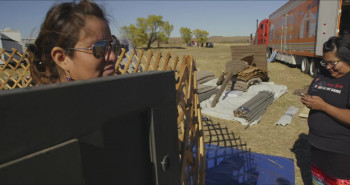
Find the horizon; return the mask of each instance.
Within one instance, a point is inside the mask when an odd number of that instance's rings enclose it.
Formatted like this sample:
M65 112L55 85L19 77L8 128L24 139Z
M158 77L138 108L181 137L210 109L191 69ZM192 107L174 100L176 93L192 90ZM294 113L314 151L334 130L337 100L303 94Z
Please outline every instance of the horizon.
M199 29L209 32L208 38L216 36L228 37L245 36L250 36L250 34L255 33L256 27L256 20L260 21L266 18L275 11L286 3L288 0L263 0L247 1L237 0L215 1L211 0L199 1L179 1L175 0L159 1L125 1L97 0L96 3L102 6L109 20L111 32L120 38L120 28L131 24L135 24L138 17L146 17L150 15L159 15L163 17L163 21L168 21L174 28L170 37L174 38L181 37L179 31L180 27L186 27L192 30ZM20 31L22 38L36 37L39 31L41 24L45 17L46 13L53 4L64 2L72 2L74 1L61 0L57 1L53 0L29 1L17 0L19 1L0 0L0 6L5 8L0 13L0 17L4 18L0 24L0 30L7 28L12 28L13 30Z

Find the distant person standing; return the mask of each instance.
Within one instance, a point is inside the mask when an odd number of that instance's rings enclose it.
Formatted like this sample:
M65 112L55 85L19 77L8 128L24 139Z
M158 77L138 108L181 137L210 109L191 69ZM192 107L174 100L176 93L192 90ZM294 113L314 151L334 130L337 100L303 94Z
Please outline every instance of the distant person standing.
M321 185L346 184L350 184L350 40L340 37L332 37L323 44L323 60L320 64L325 67L326 73L315 77L310 86L308 91L308 95L303 96L301 100L304 105L310 108L308 120L309 130L308 140L311 146L311 163L313 184Z

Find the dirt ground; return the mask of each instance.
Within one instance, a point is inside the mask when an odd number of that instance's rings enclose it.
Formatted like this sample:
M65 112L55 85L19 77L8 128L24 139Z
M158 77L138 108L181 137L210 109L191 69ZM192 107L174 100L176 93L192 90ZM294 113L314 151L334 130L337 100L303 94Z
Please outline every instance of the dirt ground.
M309 161L309 146L306 140L306 136L308 132L307 119L297 116L305 108L300 101L300 97L292 93L297 89L302 89L310 84L312 78L308 75L301 73L299 68L276 62L266 64L270 80L269 81L279 85L286 85L289 91L283 95L272 104L267 109L259 123L248 128L238 122L230 120L225 120L207 116L212 119L214 123L218 123L223 127L227 127L229 131L234 133L236 137L240 137L242 142L246 142L251 151L266 154L290 158L294 160L295 166L295 184L312 184L311 181ZM214 43L214 48L207 48L187 47L183 45L178 45L175 47L167 46L160 49L163 52L170 52L181 56L185 54L191 54L196 60L198 70L208 70L214 72L217 78L224 69L225 62L231 60L230 46L233 44L226 43L222 44ZM299 107L299 112L294 116L291 123L285 126L274 125L290 106Z

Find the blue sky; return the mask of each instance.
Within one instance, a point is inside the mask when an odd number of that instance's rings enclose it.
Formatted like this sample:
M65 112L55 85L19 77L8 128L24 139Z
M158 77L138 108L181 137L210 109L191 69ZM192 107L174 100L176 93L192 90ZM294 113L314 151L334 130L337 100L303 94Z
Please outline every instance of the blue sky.
M162 1L149 1L145 0L141 1L102 0L98 0L97 3L103 6L110 20L110 26L113 34L119 36L119 31L122 26L128 26L131 24L135 24L138 17L146 17L149 15L162 15L164 21L167 21L175 27L170 37L180 37L179 29L186 26L192 30L199 29L208 31L210 36L248 36L256 30L256 20L261 20L267 17L272 13L287 2L287 0L235 0L217 1L211 0L201 1L197 0L187 1L172 0ZM47 11L56 1L52 0L0 0L0 29L9 28L21 31L22 38L29 37L32 31L34 38L38 33L39 29Z

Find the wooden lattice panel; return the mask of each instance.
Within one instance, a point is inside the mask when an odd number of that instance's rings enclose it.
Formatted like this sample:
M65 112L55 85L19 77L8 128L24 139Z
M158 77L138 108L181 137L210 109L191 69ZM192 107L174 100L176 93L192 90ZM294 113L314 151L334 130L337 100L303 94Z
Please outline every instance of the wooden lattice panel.
M32 83L32 78L30 77L29 68L29 64L28 59L27 59L25 54L18 52L17 49L12 49L12 53L5 52L5 50L1 48L0 49L0 62L5 64L0 64L0 90L5 89L24 88L22 87L32 86L31 81ZM16 58L15 56L17 56L17 60Z
M144 71L172 70L177 71L179 70L177 67L179 61L179 57L175 55L175 58L172 58L170 52L168 52L165 58L163 57L162 53L158 52L158 53L154 55L152 50L150 50L147 55L142 50L137 56L134 50L130 51L130 55L125 52L125 49L122 49L122 51L116 63L116 71L120 74L132 73Z
M191 55L183 56L181 62L178 56L172 57L169 52L164 56L159 51L156 55L151 50L147 52L141 51L137 54L134 50L128 53L123 49L118 58L116 65L117 74L135 73L144 71L173 70L175 73L177 97L178 121L178 132L180 155L182 165L181 174L181 181L183 185L205 184L205 150L204 143L203 126L197 91L196 70L196 66L195 61ZM6 62L3 57L1 59L5 64L0 67L0 90L6 89L21 88L31 86L32 78L30 77L29 64L26 54L21 54L14 48L12 53L7 53L0 47L0 56L8 56ZM15 53L21 57L19 61L14 57Z
M183 184L204 184L205 180L205 174L204 176L205 166L205 152L204 145L203 126L201 118L201 114L199 106L199 100L197 92L196 73L195 62L191 56L186 56L181 63L181 67L179 72L178 79L176 86L177 93L178 117L178 123L180 127L179 136L179 141L181 148L181 154L184 154L181 156L182 168L182 176Z

